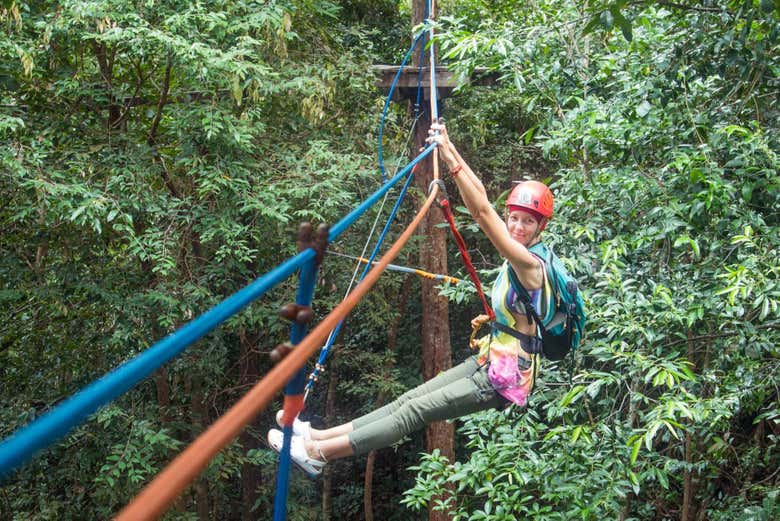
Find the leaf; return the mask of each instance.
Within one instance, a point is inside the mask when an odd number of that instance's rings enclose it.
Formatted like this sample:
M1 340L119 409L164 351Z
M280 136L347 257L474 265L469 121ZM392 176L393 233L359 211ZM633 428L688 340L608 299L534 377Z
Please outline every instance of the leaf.
M664 489L668 490L669 486L669 482L665 472L664 471L660 469L656 469L656 477L661 485Z
M642 443L642 438L638 437L634 442L632 448L630 459L630 463L633 464L636 462L639 453L641 449Z
M673 426L671 421L664 420L663 422L666 426L669 431L675 438L679 440L680 439L678 434L676 428Z
M653 441L658 430L664 423L658 422L654 422L651 426L646 433L644 437L646 447L648 451L652 451L653 445L652 447Z
M606 10L602 12L599 18L602 26L608 31L612 29L614 25L614 16L611 10Z
M593 16L590 21L586 25L582 31L582 35L586 35L594 31L596 27L598 27L601 23L601 15Z
M532 126L532 127L525 131L520 137L520 138L523 142L525 145L529 145L531 141L532 141L535 133L538 127L536 126Z
M80 206L74 210L71 214L69 218L72 221L74 221L86 211L86 206Z
M569 405L573 401L585 390L585 386L581 385L577 385L568 392L562 399L560 403L560 407L565 407Z
M629 42L631 42L633 37L631 24L623 15L620 10L618 6L612 5L609 10L613 17L614 21L618 24L625 39Z
M634 492L638 494L640 490L640 486L639 479L635 472L629 469L628 474L629 479L632 484L632 488Z
M636 109L636 113L640 118L644 118L650 111L652 108L652 106L648 101L644 100L638 105Z

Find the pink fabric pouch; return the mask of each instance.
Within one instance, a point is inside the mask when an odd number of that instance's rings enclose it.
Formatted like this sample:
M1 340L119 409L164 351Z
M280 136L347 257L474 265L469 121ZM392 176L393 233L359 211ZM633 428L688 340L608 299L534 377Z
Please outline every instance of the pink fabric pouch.
M486 335L478 340L483 352L479 359L480 364L488 363L487 374L491 386L502 396L508 400L520 406L525 406L534 382L534 363L527 369L521 370L518 366L518 353L520 348L519 341L513 340L505 344L498 342L496 338Z
M493 343L490 350L488 372L488 380L497 392L510 401L521 406L525 406L529 395L532 378L518 367L518 345L504 345ZM530 367L528 371L533 371Z
M491 353L490 363L488 369L488 378L492 386L499 391L516 386L520 379L520 374L517 363L517 356L493 356L495 353Z

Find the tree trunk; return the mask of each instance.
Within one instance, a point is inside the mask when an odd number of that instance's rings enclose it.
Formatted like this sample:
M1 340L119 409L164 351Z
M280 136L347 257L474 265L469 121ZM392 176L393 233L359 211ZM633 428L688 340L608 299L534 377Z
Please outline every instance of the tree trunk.
M113 67L115 54L115 50L109 51L105 44L93 40L93 50L105 87L106 95L109 100L108 113L108 117L106 123L106 127L109 131L121 120L121 107L116 103L116 99L113 92Z
M447 298L440 296L436 287L438 283L424 278L421 283L422 289L422 336L423 380L428 380L451 367L451 349ZM419 264L423 270L434 273L448 273L446 249L447 228L436 226L444 221L440 212L434 208L423 220L417 232L427 239L421 242ZM454 459L454 425L447 422L437 422L429 425L426 434L426 448L429 452L439 448L440 453L451 461ZM416 187L426 194L433 176L431 156L419 163L415 179ZM415 139L416 149L422 148L430 123L430 112L426 108L419 119ZM451 518L447 513L429 510L429 521L443 521Z
M259 367L260 363L258 351L254 347L257 342L256 338L249 336L242 330L240 334L240 361L239 366L240 373L239 382L243 389L252 385L260 378ZM242 465L241 474L242 494L241 517L242 521L254 521L257 517L253 514L252 509L259 497L258 490L261 483L261 476L260 469L248 462ZM261 447L259 440L252 433L262 430L263 426L258 417L246 428L242 432L239 439L244 452Z
M371 450L367 456L364 481L364 517L365 521L374 521L373 508L373 475L376 457L376 450Z
M422 329L423 378L427 380L451 367L451 350L447 299L439 295L434 281L422 279ZM433 210L423 220L418 231L425 238L420 247L420 268L433 273L447 273L447 255L446 251L447 229L436 225L445 222L440 212ZM452 462L454 458L454 425L446 422L436 422L428 427L426 434L428 452L437 449ZM430 94L426 93L428 101L422 108L415 133L414 153L426 145L425 140L431 123ZM427 195L429 185L433 178L433 160L430 154L424 161L420 162L416 174L415 183L418 189ZM423 21L426 1L422 0L415 0L413 4L412 21L413 27ZM448 513L429 509L429 521L443 521L452 518ZM425 49L420 49L414 58L415 65L430 65ZM410 101L410 114L415 109Z
M170 421L170 397L171 393L170 386L168 379L168 372L166 367L164 365L154 373L154 380L156 391L159 410L159 418L161 425L165 427Z
M689 521L699 518L696 505L695 498L697 490L697 481L693 475L693 471L687 468L684 473L683 488L683 502L680 521ZM700 374L707 367L708 359L709 342L707 342L707 350L702 358L702 362L697 364L696 357L696 343L694 339L694 331L689 329L688 333L687 354L688 361L693 365L693 371ZM685 435L684 448L684 460L688 466L694 461L698 444L689 430ZM706 398L706 392L703 398Z
M627 418L629 427L634 428L638 418L638 414L635 402L630 399L630 397L635 395L639 387L639 381L636 379L632 381L629 393L629 398L628 400L629 406ZM632 503L636 496L633 492L629 492L626 496L619 517L619 521L625 521L631 512Z
M196 488L197 506L197 514L199 521L209 521L211 518L210 514L209 495L209 491L207 483L202 477L197 482L195 488Z
M693 507L693 496L694 490L693 479L691 470L686 469L684 473L683 488L683 501L680 521L689 521L692 519ZM692 458L691 441L691 436L689 432L685 434L684 449L684 458L686 463L690 464Z

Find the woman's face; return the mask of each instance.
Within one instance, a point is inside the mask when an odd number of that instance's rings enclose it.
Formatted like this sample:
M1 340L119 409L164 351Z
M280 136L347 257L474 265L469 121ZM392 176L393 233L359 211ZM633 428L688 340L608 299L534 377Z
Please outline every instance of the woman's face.
M506 220L507 228L511 237L525 246L530 246L532 242L537 237L541 225L532 214L522 210L516 209L508 212Z

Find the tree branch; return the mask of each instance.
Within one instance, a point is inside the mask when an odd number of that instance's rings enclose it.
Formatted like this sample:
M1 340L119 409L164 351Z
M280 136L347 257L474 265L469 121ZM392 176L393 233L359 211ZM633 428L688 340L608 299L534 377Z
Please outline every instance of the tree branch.
M162 176L164 183L174 197L181 198L180 194L171 177L164 160L157 150L157 146L156 136L163 111L167 101L170 85L170 79L173 63L173 55L169 54L164 75L163 82L161 89L160 98L157 105L157 109L150 128L147 139L148 145L152 148L154 156L160 163L163 169Z
M156 143L156 135L162 115L163 110L167 102L167 99L170 86L170 78L173 62L173 56L169 55L167 62L162 85L161 90L160 98L157 105L157 109L148 136L147 141L150 146L154 146Z
M731 331L727 332L695 336L688 338L676 340L663 345L663 348L670 347L683 343L691 341L705 340L719 338L729 337L738 335L741 331ZM780 323L769 323L771 324L766 324L755 326L756 329L776 329L780 328Z

